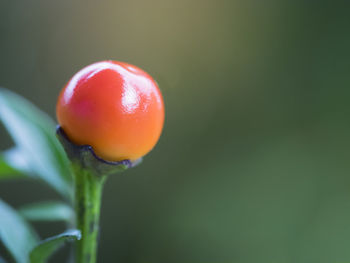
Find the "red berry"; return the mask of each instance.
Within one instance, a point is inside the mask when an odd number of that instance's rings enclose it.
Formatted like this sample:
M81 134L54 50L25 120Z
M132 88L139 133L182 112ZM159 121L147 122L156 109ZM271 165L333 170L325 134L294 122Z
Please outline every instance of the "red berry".
M115 161L126 159L135 160L147 154L156 144L162 131L164 120L164 106L162 96L155 81L147 73L133 65L115 61L103 61L95 63L84 68L74 75L61 92L59 96L56 111L59 124L73 143L80 145L91 145L97 155L106 160Z

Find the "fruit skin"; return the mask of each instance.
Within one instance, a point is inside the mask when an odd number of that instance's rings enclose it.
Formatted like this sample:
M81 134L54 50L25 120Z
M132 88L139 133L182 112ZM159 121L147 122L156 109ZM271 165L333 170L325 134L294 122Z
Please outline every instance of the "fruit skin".
M123 62L111 61L102 61L87 66L75 74L60 93L56 108L57 119L60 125L72 142L78 145L91 145L98 156L109 161L118 161L126 159L135 160L147 154L156 144L162 131L164 120L164 105L161 93L156 83L152 77L138 67Z

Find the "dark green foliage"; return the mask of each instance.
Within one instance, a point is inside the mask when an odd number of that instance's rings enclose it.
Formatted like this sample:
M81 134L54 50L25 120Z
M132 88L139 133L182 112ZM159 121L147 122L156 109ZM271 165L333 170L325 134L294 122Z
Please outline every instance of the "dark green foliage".
M80 240L81 238L81 234L79 230L71 229L73 230L68 230L63 233L49 238L42 241L31 251L30 256L30 263L41 263L46 262L46 261L50 256L53 253L62 246L63 246L65 242Z
M74 211L72 207L63 202L57 201L44 201L46 202L35 203L23 206L19 209L19 213L26 219L30 221L64 221L68 223L73 222L74 216Z
M0 200L0 240L16 262L21 263L35 262L36 263L43 262L67 240L77 240L81 238L79 230L71 230L59 235L40 242L38 236L27 221L64 221L69 225L74 224L74 213L71 205L73 184L68 160L63 149L55 135L55 124L50 118L25 99L5 89L0 89L0 119L15 143L14 147L0 154L0 179L12 179L29 178L42 180L59 193L68 203L60 201L41 202L24 206L17 211L4 202ZM0 262L5 262L1 257Z
M55 126L54 122L44 113L37 109L36 107L26 100L8 90L0 89L0 119L8 131L15 143L19 153L21 154L20 158L24 160L29 165L28 169L36 176L47 183L66 198L72 197L72 179L70 174L68 161L62 148L55 136L53 131ZM6 164L11 166L14 164L10 162Z
M3 201L0 198L0 239L4 245L18 263L27 263L29 253L38 242L38 237L34 231L30 226L16 211Z

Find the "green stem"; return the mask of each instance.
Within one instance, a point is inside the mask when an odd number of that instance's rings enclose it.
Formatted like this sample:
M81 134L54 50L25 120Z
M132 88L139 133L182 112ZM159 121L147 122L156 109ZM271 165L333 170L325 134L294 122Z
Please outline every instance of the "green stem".
M99 229L99 220L101 201L102 190L105 177L98 177L88 170L77 167L74 167L75 187L75 203L77 227L82 233L82 239L77 242L76 257L76 263L96 263L97 249L98 244L97 241Z

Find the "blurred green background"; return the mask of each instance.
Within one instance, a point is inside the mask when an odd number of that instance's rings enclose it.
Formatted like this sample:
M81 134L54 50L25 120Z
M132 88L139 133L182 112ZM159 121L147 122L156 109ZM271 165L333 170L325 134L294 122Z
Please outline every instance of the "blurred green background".
M346 1L299 1L165 0L92 1L70 0L0 0L0 85L21 94L54 117L56 100L60 90L72 75L85 65L105 59L121 60L134 64L148 71L158 82L163 93L166 107L166 120L163 134L156 148L144 160L143 165L109 179L104 190L101 224L99 262L150 263L296 263L350 263L350 124L349 120L350 76L350 4ZM0 196L15 207L30 201L58 198L57 194L39 182L25 181L9 181L0 183ZM59 224L42 223L37 225L43 238L58 233L65 227ZM0 132L0 149L10 148L11 142L2 126ZM68 249L60 251L52 262L64 262Z

